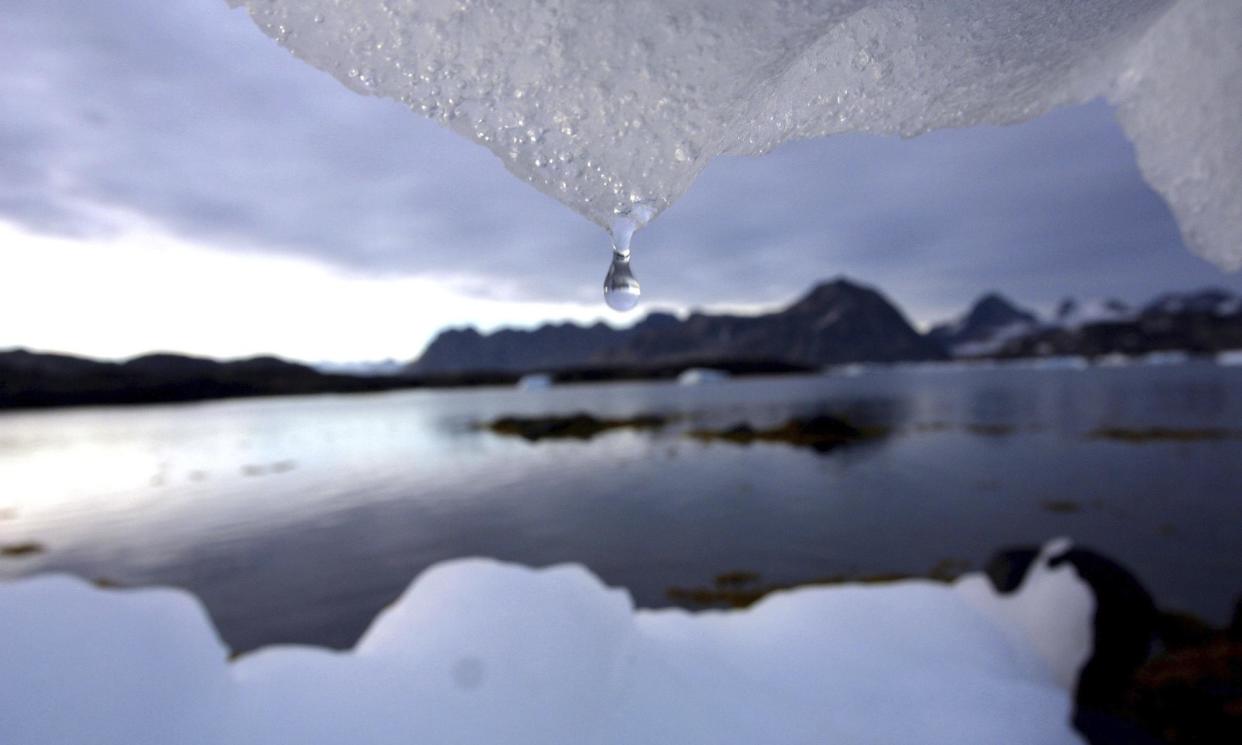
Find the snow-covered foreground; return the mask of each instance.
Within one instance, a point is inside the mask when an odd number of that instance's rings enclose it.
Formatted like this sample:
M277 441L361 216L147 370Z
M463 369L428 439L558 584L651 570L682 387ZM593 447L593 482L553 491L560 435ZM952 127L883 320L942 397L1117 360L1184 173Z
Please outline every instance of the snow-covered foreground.
M983 575L969 575L951 586L916 580L883 585L799 589L771 596L749 610L729 612L635 611L629 598L576 565L537 570L477 558L444 563L425 571L397 602L378 617L352 652L288 646L264 649L231 662L201 605L185 592L170 589L102 590L74 578L50 575L0 586L0 727L5 745L97 743L284 743L521 744L644 743L777 745L783 743L1053 744L1081 742L1069 725L1073 679L1089 652L1094 599L1069 562L1048 568L1049 547L1014 595L998 596Z

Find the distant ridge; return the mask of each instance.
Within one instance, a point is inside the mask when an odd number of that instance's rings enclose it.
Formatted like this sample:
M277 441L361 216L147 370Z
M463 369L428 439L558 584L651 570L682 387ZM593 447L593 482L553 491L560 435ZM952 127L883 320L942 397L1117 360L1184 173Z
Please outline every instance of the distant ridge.
M632 328L618 330L601 323L586 327L564 324L543 326L531 331L506 330L485 336L472 329L447 331L438 336L410 369L417 374L489 370L531 372L590 366L633 366L746 361L764 361L812 368L854 362L890 362L944 359L943 347L918 333L895 306L875 290L842 278L819 284L800 299L778 312L751 316L695 313L683 321L667 313L653 313Z
M1197 291L1163 294L1136 310L1114 300L1083 304L1067 300L1059 307L1056 319L1026 334L1007 339L990 354L995 357L1083 356L1090 358L1112 355L1135 356L1166 352L1182 352L1195 355L1207 355L1229 350L1242 349L1242 298L1226 290L1212 288Z
M105 362L67 355L39 353L19 349L0 352L0 409L83 405L180 402L237 397L384 390L411 384L398 378L381 378L323 374L308 366L266 356L224 362L203 358L164 353L147 355L121 362Z
M571 323L547 324L530 331L506 329L485 335L472 328L450 329L440 333L416 362L410 365L409 371L416 374L438 374L477 370L504 371L517 373L578 367L588 364L608 348L635 334L674 326L679 323L674 315L654 311L632 328L616 329L603 323L583 327Z
M684 320L656 311L631 328L616 329L601 323L589 327L554 323L530 331L508 330L483 335L472 329L451 329L440 334L416 363L354 366L357 374L343 374L269 356L227 361L160 352L116 363L19 349L0 352L0 409L197 401L220 398L384 391L403 388L512 385L526 372L549 372L557 383L621 380L671 380L690 367L713 367L738 375L810 372L830 365L938 360L948 358L985 359L1066 356L1107 359L1173 352L1207 356L1242 348L1242 297L1221 289L1168 293L1133 308L1117 301L1063 301L1053 319L1043 320L994 292L979 298L964 315L921 336L890 301L875 290L843 278L821 283L785 309L757 316L695 313Z

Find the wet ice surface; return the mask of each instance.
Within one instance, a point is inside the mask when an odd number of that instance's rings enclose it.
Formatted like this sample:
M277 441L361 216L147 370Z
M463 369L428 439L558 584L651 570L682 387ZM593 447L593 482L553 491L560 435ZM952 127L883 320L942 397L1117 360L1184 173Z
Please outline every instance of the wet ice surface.
M1191 248L1223 266L1242 266L1242 47L1242 5L1232 0L961 0L825 0L821 2L721 0L505 0L228 0L249 9L260 28L301 57L359 92L394 98L494 151L510 171L603 227L638 203L658 212L676 200L716 155L762 153L787 140L853 131L914 135L931 129L1026 120L1058 106L1103 96L1114 103L1148 181L1169 201Z
M749 611L691 616L678 612L635 611L625 593L607 588L580 567L562 566L540 571L478 559L444 563L422 574L398 602L377 618L354 650L343 654L310 647L269 647L230 663L203 610L190 595L173 590L103 591L68 577L42 577L0 586L0 713L7 745L61 743L178 744L367 743L675 743L693 745L899 742L1046 745L1081 742L1069 727L1070 682L1089 651L1093 597L1069 565L1035 567L1015 597L998 597L981 575L967 578L954 587L919 581L876 587L813 588L772 596Z
M188 588L204 600L226 641L238 650L282 641L348 647L419 572L437 561L479 554L536 566L581 562L611 586L626 587L643 608L671 605L668 587L708 587L719 573L748 569L774 584L845 574L925 573L946 559L977 568L998 548L1066 534L1131 566L1162 604L1226 622L1242 575L1242 524L1236 518L1236 495L1242 492L1242 439L1135 441L1087 437L1098 428L1236 429L1242 420L1242 367L1185 366L944 372L891 371L839 377L733 380L705 386L647 383L212 402L207 404L4 414L0 422L0 545L36 540L46 552L0 560L0 579L53 570L132 585L165 584ZM780 444L705 444L683 436L683 427L726 427L743 420L762 427L823 411L896 428L893 436L825 455ZM662 432L614 431L587 442L522 440L471 429L470 424L508 414L542 415L586 410L604 418L663 412L684 417Z

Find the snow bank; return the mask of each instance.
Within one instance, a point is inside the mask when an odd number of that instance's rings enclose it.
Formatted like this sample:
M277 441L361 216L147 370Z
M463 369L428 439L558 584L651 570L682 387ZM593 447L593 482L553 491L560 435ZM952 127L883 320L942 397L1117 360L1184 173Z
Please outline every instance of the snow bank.
M998 596L982 576L966 577L953 586L913 580L888 585L798 589L771 596L748 611L691 613L675 610L635 611L626 592L609 588L575 565L536 570L479 559L446 562L428 570L376 621L350 653L291 646L266 648L231 663L197 600L183 592L165 589L105 590L59 575L0 584L0 728L6 745L265 743L605 744L645 743L778 745L788 743L1052 744L1081 742L1069 727L1072 682L1088 651L1094 601L1069 564L1051 570L1042 559L1015 595Z
M1242 267L1242 47L1242 3L1233 0L777 0L385 0L228 0L247 7L260 27L299 56L359 92L393 98L490 148L517 175L604 227L639 202L658 213L678 198L707 163L718 154L759 154L784 141L853 131L914 135L936 128L1022 121L1055 107L1104 95L1115 104L1147 179L1170 203L1192 248L1224 267Z

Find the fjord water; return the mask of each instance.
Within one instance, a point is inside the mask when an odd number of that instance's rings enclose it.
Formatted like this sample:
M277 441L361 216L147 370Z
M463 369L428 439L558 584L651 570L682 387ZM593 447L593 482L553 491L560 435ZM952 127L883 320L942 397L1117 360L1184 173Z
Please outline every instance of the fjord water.
M767 582L796 582L838 575L925 573L942 562L978 568L995 549L1066 535L1114 556L1135 570L1163 605L1223 622L1242 583L1242 521L1237 518L1242 479L1242 369L1195 363L1178 366L1074 369L876 370L859 375L759 378L693 386L657 383L562 386L543 390L487 389L238 400L198 404L13 413L0 416L0 545L35 540L45 552L0 559L0 579L55 570L128 585L167 584L186 587L202 598L229 645L238 651L280 641L350 646L369 621L423 568L442 559L479 554L536 565L583 562L610 584L628 587L641 606L669 606L668 587L710 586L715 575L734 570L758 571ZM814 413L832 413L892 431L873 442L827 453L770 444L705 443L686 436L687 430L746 422L759 426ZM611 431L588 441L526 441L479 430L477 423L502 415L579 412L611 417L655 412L678 417L662 431ZM1187 436L1127 439L1091 436L1102 427L1137 432L1161 427Z

